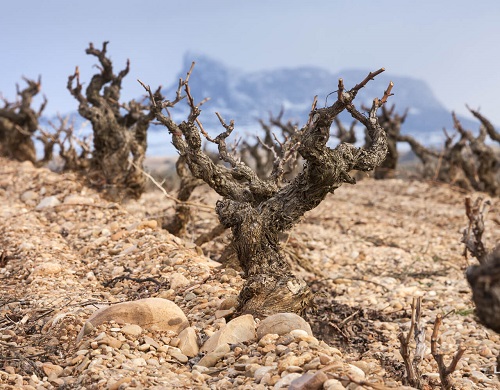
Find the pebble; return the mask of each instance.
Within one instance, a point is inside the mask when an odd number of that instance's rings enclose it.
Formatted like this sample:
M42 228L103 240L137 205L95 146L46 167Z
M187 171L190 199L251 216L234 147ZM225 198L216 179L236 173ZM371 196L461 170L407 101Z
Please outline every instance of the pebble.
M276 366L261 366L254 371L254 379L255 379L258 384L263 377L263 376L271 371L276 369Z
M4 227L9 261L0 270L8 290L13 292L13 301L0 308L1 314L12 313L18 321L25 318L31 322L41 314L33 311L40 308L54 309L58 320L44 326L49 316L23 325L41 327L47 346L57 346L58 354L49 362L35 361L38 375L25 374L20 366L4 366L0 371L0 382L13 388L42 389L55 387L112 389L135 388L200 388L258 390L286 386L292 374L299 375L288 385L292 390L302 379L310 389L323 366L340 377L350 375L372 379L384 378L387 387L402 388L401 383L381 368L374 353L401 364L396 333L409 324L409 309L414 294L424 295L423 316L429 337L436 312L451 313L443 319L440 346L448 363L459 343L468 347L466 355L459 363L454 379L459 389L498 388L498 380L490 373L500 346L498 335L479 326L470 310L470 291L460 268L463 261L456 236L464 220L462 198L433 209L436 213L411 210L402 227L387 207L387 243L393 242L401 247L379 246L362 238L372 235L375 207L366 212L365 203L369 197L362 190L342 198L343 188L337 206L344 210L348 199L361 197L358 211L340 218L353 234L344 234L342 242L309 239L312 264L324 268L329 277L341 276L345 279L339 284L329 283L336 300L371 317L370 308L389 314L399 310L394 320L370 319L367 325L375 327L374 339L361 359L356 345L342 351L317 339L305 329L290 329L281 335L274 330L261 337L251 331L249 340L217 340L211 351L200 354L198 344L216 334L221 338L227 326L225 318L238 305L237 295L243 282L239 273L198 254L200 249L180 238L173 239L142 213L127 210L137 202L119 205L108 203L92 190L44 170L36 170L37 174L11 181L0 178L0 197L4 195L0 214L14 217ZM146 325L112 322L93 325L86 321L95 305L135 300L143 296L168 298L178 306L189 320L182 331L151 329ZM173 273L179 275L178 291L173 289L156 291L154 284L121 281L111 288L102 287L102 281L124 274L127 269L133 270L132 276L153 277L163 282ZM377 203L381 198L380 187L399 197L394 204L403 209L421 200L417 198L405 199L405 188L395 179L370 183L370 201ZM53 193L66 204L77 204L90 198L100 207L61 207L41 213L29 212L44 197ZM0 336L2 342L17 346L26 345L26 354L36 354L21 326L19 330L3 329ZM430 273L426 278L374 276L391 268ZM61 264L56 273L34 280L29 273L46 263ZM439 191L451 199L454 195L445 188L416 183L417 193ZM426 356L422 370L436 380L436 368L431 356ZM328 379L322 383L324 389L341 390L345 387L338 380ZM215 256L223 246L222 242L206 244L203 250ZM387 287L389 292L372 283L353 279L360 273L371 275L371 280ZM146 200L148 215L154 215L162 206ZM428 218L437 218L447 226L433 230ZM85 324L81 344L72 345L81 324ZM58 374L46 375L50 364L64 369ZM127 334L127 327L138 325L138 331ZM206 367L192 364L205 357ZM33 164L26 164L25 171L35 173ZM346 388L355 389L360 386L345 381ZM198 226L209 227L213 220L208 219ZM359 317L354 315L346 325L355 324ZM314 233L321 232L321 224L314 224ZM415 231L415 237L408 238L407 231ZM298 227L297 240L305 232ZM428 244L423 248L416 244L417 240ZM435 255L441 260L423 261ZM21 190L16 193L10 191L15 185ZM444 269L451 275L437 275ZM490 237L499 236L492 230ZM454 309L465 311L459 315ZM358 185L367 187L363 180Z
M35 209L37 210L41 210L47 208L54 207L60 205L61 203L56 196L50 196L42 199L36 207Z
M124 334L134 337L137 337L141 335L143 331L143 329L141 326L134 324L127 324L121 328L121 332Z
M152 338L148 336L144 336L144 338L143 338L145 343L148 344L156 349L157 349L161 346L160 345L157 341Z
M174 347L170 347L168 350L169 355L176 359L180 362L183 363L187 363L189 359L186 355L182 353L180 349Z
M49 363L43 363L42 365L42 369L49 379L50 380L54 379L58 377L62 374L63 370L61 366Z
M289 388L289 387L294 380L300 378L302 374L296 373L291 373L286 375L280 379L276 382L273 388L276 389Z
M323 389L326 390L344 390L346 389L340 381L336 379L327 379L323 384Z
M20 198L23 202L27 203L35 200L38 199L38 195L39 196L37 192L30 190L28 190L23 193Z
M183 275L182 274L177 272L174 272L168 276L168 279L170 284L170 288L174 290L175 291L177 291L189 285L190 281Z
M315 373L306 373L292 381L289 387L289 390L318 390L323 389L323 385L326 380L328 380L328 376L322 371L318 371Z
M131 361L134 366L140 367L147 366L147 364L144 358L140 357L139 358L135 358Z
M210 352L203 356L198 363L198 365L208 367L212 367L216 365L218 361L222 359L226 354L226 352Z
M87 205L94 204L94 199L86 196L76 195L77 194L72 194L66 196L63 201L64 204L85 204Z

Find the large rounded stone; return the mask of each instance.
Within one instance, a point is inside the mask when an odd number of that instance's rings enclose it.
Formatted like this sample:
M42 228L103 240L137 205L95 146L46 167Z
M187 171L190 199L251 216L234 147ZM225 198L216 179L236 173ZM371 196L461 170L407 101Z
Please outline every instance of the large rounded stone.
M309 335L313 336L312 331L310 326L303 318L296 314L292 313L278 313L268 317L261 321L257 329L257 337L259 341L264 335L269 334L276 334L281 335L286 334L294 330L298 329L306 331Z
M100 309L93 313L87 322L95 327L101 324L112 320L119 324L136 324L143 328L153 330L172 331L179 333L184 329L190 325L183 311L173 302L169 300L161 298L147 298L144 299L116 304L105 308ZM80 332L77 342L83 338L86 329L93 328L84 326Z

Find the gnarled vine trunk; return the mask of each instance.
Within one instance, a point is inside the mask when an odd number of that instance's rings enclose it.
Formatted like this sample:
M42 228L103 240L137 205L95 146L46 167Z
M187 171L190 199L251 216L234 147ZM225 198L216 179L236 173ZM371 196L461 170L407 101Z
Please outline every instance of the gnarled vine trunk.
M232 229L234 247L246 279L239 297L239 312L252 314L260 318L279 312L293 312L302 314L312 301L313 294L305 282L293 274L283 255L278 238L279 234L292 228L306 212L318 206L325 197L344 183L354 184L355 180L349 174L350 170L371 171L384 160L387 152L386 134L377 119L377 109L386 102L392 88L392 82L381 100L375 99L368 116L361 114L352 103L356 94L368 81L384 70L382 69L368 75L363 81L347 92L339 79L337 100L331 107L317 109L314 102L307 124L300 130L299 135L282 146L289 149L296 148L305 162L303 170L290 182L283 183L281 179L284 172L284 159L277 160L269 177L262 179L247 165L227 151L226 139L234 129L234 122L228 124L217 114L225 131L214 139L207 135L198 119L201 110L194 103L188 84L189 76L178 85L186 91L191 110L188 120L178 124L162 113L162 108L174 106L175 102L161 101L155 98L147 86L157 119L168 128L172 136L173 144L186 161L194 176L203 180L223 198L217 202L216 211L222 225ZM327 147L332 122L344 109L366 127L372 142L367 148L358 148L348 143L342 143L334 149ZM220 158L229 166L217 165L202 151L201 133L205 135L208 140L218 145Z
M24 78L27 85L26 89L21 90L17 86L18 101L11 103L6 101L4 107L0 109L0 155L20 161L30 161L35 163L37 159L33 137L39 126L39 118L46 105L47 101L45 98L38 111L35 111L32 106L33 98L40 92L41 82L40 78L36 81Z
M89 176L95 185L104 189L110 197L118 199L127 196L138 198L144 190L146 180L142 172L147 146L147 130L150 123L154 118L154 114L145 106L133 100L126 104L119 103L122 79L129 73L129 64L128 60L126 67L116 75L113 72L112 62L106 55L107 46L108 42L104 42L102 49L98 50L91 43L85 53L98 57L101 71L93 76L87 88L84 97L80 82L78 69L69 77L67 87L70 92L79 102L78 113L92 123L94 150L93 148ZM159 96L159 90L155 93Z

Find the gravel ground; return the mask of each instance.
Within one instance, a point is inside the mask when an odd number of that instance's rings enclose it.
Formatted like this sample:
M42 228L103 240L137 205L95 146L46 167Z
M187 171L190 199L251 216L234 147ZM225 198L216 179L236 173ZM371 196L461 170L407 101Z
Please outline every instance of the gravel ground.
M161 389L179 388L222 389L234 388L249 389L285 388L294 380L315 376L321 389L402 388L406 377L397 334L409 331L412 299L422 296L422 319L427 347L419 368L433 389L439 382L438 370L429 347L434 320L439 313L443 318L439 348L448 364L459 346L467 348L452 376L456 389L500 389L499 376L494 374L496 357L500 352L500 336L476 323L470 291L464 276L465 267L475 261L462 257L461 233L466 224L463 192L448 186L408 180L361 180L357 185L341 187L307 215L282 243L295 267L316 291L316 310L306 315L314 336L298 331L240 342L189 357L181 351L182 337L174 331L143 328L132 332L130 326L110 321L88 329L79 343L76 337L94 310L115 303L154 297L172 300L185 314L200 346L225 325L231 305L243 282L240 273L217 262L228 240L227 233L199 247L192 242L217 224L215 214L207 208L197 207L187 237L180 239L160 229L156 220L173 212L173 202L159 191L148 192L139 200L120 205L103 200L96 192L81 185L73 174L57 174L25 164L0 159L0 382L2 388ZM495 197L486 224L485 242L492 247L500 236L499 201ZM192 202L213 205L217 197L204 187L197 191Z

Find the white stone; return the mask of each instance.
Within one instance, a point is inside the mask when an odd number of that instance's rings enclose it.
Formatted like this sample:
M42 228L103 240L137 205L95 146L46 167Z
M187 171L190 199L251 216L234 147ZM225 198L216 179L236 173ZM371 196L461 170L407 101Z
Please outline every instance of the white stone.
M240 316L232 320L225 326L210 337L202 347L202 352L211 352L221 345L226 344L233 344L257 339L256 338L256 330L255 332L256 324L252 315L248 314L246 315Z
M297 329L305 331L308 335L313 336L312 331L310 325L301 317L296 314L292 313L277 313L266 318L260 322L257 331L257 337L259 340L265 335L271 333L281 335L286 334L292 331Z
M56 196L50 196L42 199L36 207L36 210L40 210L45 208L54 207L61 204L61 203L57 198Z

